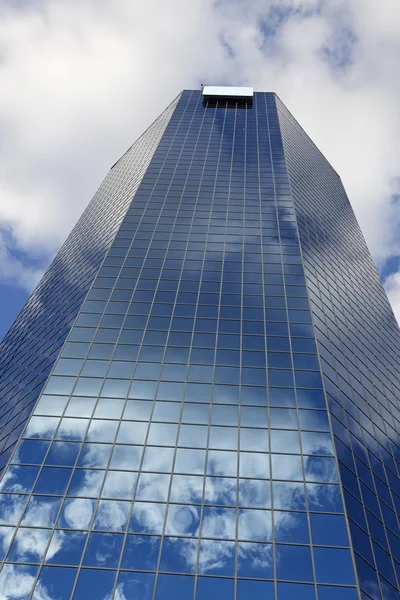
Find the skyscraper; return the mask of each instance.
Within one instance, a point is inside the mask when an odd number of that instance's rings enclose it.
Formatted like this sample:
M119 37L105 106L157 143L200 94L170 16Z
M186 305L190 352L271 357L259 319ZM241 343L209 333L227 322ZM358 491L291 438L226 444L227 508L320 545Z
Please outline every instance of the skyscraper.
M253 93L251 88L210 88L183 92L113 167L1 345L0 413L3 475L0 485L1 552L0 598L47 600L140 600L397 600L400 575L400 409L399 398L400 332L339 177L274 93Z

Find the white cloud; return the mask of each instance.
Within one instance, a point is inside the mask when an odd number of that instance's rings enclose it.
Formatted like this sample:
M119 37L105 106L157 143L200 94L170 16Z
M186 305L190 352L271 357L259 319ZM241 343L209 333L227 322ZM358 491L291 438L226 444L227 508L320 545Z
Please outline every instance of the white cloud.
M16 284L30 291L38 282L41 276L42 272L40 268L26 264L23 259L19 258L13 254L13 247L15 248L16 243L10 243L0 230L0 280L8 282L12 284ZM19 245L25 244L23 238L19 241Z
M400 43L400 4L391 0L369 3L367 11L363 0L274 0L213 0L133 2L129 0L82 0L78 2L38 0L29 4L3 2L0 29L0 224L11 230L16 245L36 256L50 256L65 238L108 169L143 130L183 88L199 88L200 82L249 84L260 90L276 91L341 176L375 259L381 264L387 256L400 253L398 237L400 214L389 198L398 190L400 139L400 79L396 77ZM0 244L0 277L31 287L37 279L37 273L25 268L23 261L14 260L4 244Z
M396 272L391 275L386 279L385 286L388 297L398 321L400 321L400 272Z
M8 564L3 567L0 578L0 600L16 600L26 598L31 593L35 580L35 568L18 565Z

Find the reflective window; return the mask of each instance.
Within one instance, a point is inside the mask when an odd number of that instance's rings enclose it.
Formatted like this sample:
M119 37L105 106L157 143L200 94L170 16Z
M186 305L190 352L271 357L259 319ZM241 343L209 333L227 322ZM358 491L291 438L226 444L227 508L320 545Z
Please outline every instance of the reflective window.
M90 500L86 498L67 498L64 503L61 511L58 523L58 527L65 527L73 529L88 529L91 522L94 512L95 505L93 500Z
M129 526L129 531L139 533L143 532L150 533L156 533L161 534L163 530L166 506L167 505L159 503L141 502L135 501Z
M92 566L116 568L118 564L123 542L123 536L118 534L108 533L91 533L88 542L83 562L84 566Z
M122 598L136 597L145 600L152 600L155 575L148 573L131 572L121 571L119 575L117 585L116 587L117 591L116 593L121 595Z
M314 557L317 581L320 583L338 583L339 579L343 584L354 584L354 572L350 552L349 550L334 548L314 548Z
M56 442L56 441L51 444L50 449L47 455L46 460L46 464L52 465L63 466L74 466L81 447L78 442Z
M208 574L233 576L234 572L235 549L235 545L233 542L220 540L201 540L200 544L199 565L199 572L203 574Z
M54 564L79 565L85 545L87 536L87 532L63 530L56 530L53 535L52 539L46 554L45 561L46 564Z
M208 577L202 577L198 579L196 596L196 600L231 600L234 596L234 581L231 579L220 578L222 579L215 579Z
M29 526L37 526L52 527L55 523L62 500L60 498L49 496L31 496L30 500L25 511L21 524Z
M51 597L50 594L62 600L69 600L76 576L77 570L72 568L56 567L50 567L44 566L41 570L32 598L40 600L44 597Z
M109 570L81 569L73 597L74 600L83 600L91 596L96 597L111 595L115 578L115 571Z
M238 546L238 577L245 577L267 579L273 579L273 552L272 545L268 544L263 544L244 542L240 542Z
M126 542L122 559L122 568L153 571L156 570L157 563L160 545L160 537L152 536L128 535Z
M163 571L167 571L181 573L194 573L196 564L197 550L198 542L195 540L176 537L164 537L161 556L160 569Z
M158 578L156 597L156 600L168 600L172 596L179 600L183 600L186 598L190 598L193 596L194 584L194 577L186 576L161 574ZM145 595L142 600L145 600Z
M35 579L39 568L36 566L9 564L5 564L0 574L0 589L6 590L10 597L19 595L22 600L27 600L32 592L35 583ZM21 594L21 588L20 586L21 580L25 583Z
M7 556L7 561L18 562L22 562L39 563L41 560L45 551L51 532L50 530L35 528L21 528L17 532Z
M304 581L312 581L313 579L312 571L311 552L310 548L307 546L300 546L280 545L280 544L276 546L276 566L278 579Z

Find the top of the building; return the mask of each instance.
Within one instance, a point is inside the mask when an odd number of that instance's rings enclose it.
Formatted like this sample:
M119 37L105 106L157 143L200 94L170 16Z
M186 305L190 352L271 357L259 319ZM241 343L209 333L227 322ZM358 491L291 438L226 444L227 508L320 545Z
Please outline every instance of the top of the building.
M208 100L211 99L217 99L222 98L234 100L235 99L246 99L251 101L252 97L253 99L254 91L252 87L223 86L222 86L204 86L202 92L204 99Z

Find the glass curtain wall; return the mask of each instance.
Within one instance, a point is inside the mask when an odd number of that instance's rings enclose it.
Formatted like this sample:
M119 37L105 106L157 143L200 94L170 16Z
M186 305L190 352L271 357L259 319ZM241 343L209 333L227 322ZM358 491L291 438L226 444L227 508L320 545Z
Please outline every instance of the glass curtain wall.
M218 600L359 600L353 550L350 544L305 277L295 214L274 94L256 93L252 105L222 102L204 105L200 91L183 91L130 206L88 294L0 484L1 545L4 563L0 576L0 593L5 598L63 599Z

